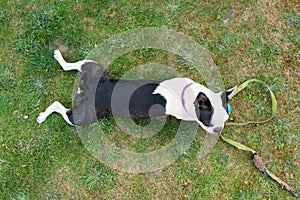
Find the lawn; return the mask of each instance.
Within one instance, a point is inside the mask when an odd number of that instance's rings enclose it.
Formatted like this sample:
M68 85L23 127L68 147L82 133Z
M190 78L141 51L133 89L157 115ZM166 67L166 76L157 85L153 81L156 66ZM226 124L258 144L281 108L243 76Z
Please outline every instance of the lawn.
M189 149L171 164L155 172L139 173L128 173L115 170L100 162L86 149L75 128L70 126L58 115L51 115L42 125L36 122L37 115L54 101L58 100L68 107L72 106L72 93L75 80L78 74L74 72L64 72L53 57L53 51L59 48L69 63L83 59L100 44L114 34L138 28L155 27L162 27L174 30L190 37L208 51L219 69L226 88L230 88L250 78L258 78L270 85L278 100L278 113L272 121L261 125L252 125L240 127L226 126L222 133L256 150L264 159L268 168L299 191L300 187L300 94L300 72L299 63L300 31L299 1L295 0L289 1L228 1L157 0L143 1L126 0L78 1L39 1L9 0L0 2L0 69L0 199L280 199L294 199L291 195L255 168L250 154L237 149L219 140L212 150L206 157L199 159L198 155L206 133L200 128ZM119 78L127 71L143 64L157 63L170 66L181 76L187 76L201 83L202 79L187 60L169 52L156 49L140 49L128 53L115 60L109 68L110 73ZM108 117L101 122L108 138L116 144L138 152L151 151L167 144L175 137L178 123L175 119L168 119L168 127L152 138L139 141L119 129L112 118ZM266 89L254 84L248 89L242 92L232 100L233 111L231 115L235 121L243 121L265 119L270 113L270 100Z

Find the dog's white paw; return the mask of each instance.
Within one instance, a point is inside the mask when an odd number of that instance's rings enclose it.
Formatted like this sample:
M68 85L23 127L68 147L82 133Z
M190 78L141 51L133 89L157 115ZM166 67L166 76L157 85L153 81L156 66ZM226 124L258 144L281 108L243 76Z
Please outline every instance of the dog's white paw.
M37 118L37 122L40 123L42 123L46 120L47 116L46 117L44 112L41 112Z
M54 58L57 60L61 60L62 56L61 52L57 49L57 50L54 51Z

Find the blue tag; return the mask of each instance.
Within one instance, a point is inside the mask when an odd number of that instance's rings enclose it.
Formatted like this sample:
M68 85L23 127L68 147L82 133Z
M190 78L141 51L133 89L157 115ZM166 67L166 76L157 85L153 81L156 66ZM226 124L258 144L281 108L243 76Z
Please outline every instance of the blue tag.
M228 103L228 113L230 114L232 111L232 105L231 107Z

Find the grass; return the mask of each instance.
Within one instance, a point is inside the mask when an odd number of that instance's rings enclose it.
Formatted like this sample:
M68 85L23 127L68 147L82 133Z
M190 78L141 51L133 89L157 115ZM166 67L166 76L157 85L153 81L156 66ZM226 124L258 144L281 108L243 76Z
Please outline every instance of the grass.
M154 26L170 28L190 36L209 51L222 74L225 85L229 88L240 83L249 78L258 78L270 84L278 99L279 110L276 118L267 124L242 127L225 127L224 134L258 151L273 172L300 190L300 146L299 95L300 91L299 70L299 49L300 45L298 1L266 1L260 2L238 1L234 4L230 1L194 1L170 0L162 2L157 0L145 1L120 1L106 0L104 1L4 1L0 3L0 39L1 43L0 64L0 199L292 199L291 195L255 169L252 163L251 156L219 141L210 154L201 160L197 158L205 133L200 130L188 151L172 164L157 172L138 174L123 173L101 164L86 150L74 128L69 126L57 115L50 116L44 124L38 125L35 120L39 112L43 111L53 101L58 100L68 107L72 106L72 87L77 74L73 72L64 72L53 58L53 50L59 48L68 61L82 60L93 48L111 35L135 28ZM189 63L183 59L167 52L152 49L134 51L122 56L113 63L109 70L115 77L119 77L128 70L140 65L154 62L170 66L179 73L201 82L201 78ZM254 85L249 90L244 91L232 100L233 111L232 116L237 121L263 118L269 114L269 99L264 89ZM173 138L177 125L176 120L170 120L169 128L148 140L135 140L114 126L114 121L108 118L103 121L105 132L115 144L123 145L138 152L145 152L165 145Z

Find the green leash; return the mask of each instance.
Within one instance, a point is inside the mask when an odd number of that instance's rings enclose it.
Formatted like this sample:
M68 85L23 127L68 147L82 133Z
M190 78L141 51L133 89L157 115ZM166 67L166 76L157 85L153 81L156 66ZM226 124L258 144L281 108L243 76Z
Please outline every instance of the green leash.
M267 88L269 92L271 97L272 107L272 112L271 117L265 120L261 121L251 121L244 123L234 123L230 122L225 124L230 125L238 125L240 126L252 124L260 124L265 123L269 121L274 118L275 115L277 111L277 102L274 94L270 87L264 82L260 80L256 79L251 79L249 80L248 80L243 83L237 88L232 96L232 98L236 95L241 91L246 88L249 84L254 82L259 83L266 87L268 87Z
M246 88L249 84L254 82L259 83L263 85L268 88L268 90L271 96L272 108L272 112L271 117L265 120L261 121L250 121L242 123L229 122L225 124L227 125L240 126L242 126L252 124L260 124L265 123L269 121L275 117L277 110L277 102L274 94L270 87L264 82L260 80L256 79L251 79L246 81L240 85L238 87L235 91L231 98L232 98L238 94L241 91ZM255 153L255 151L250 148L246 146L241 144L242 143L237 142L225 137L221 134L220 137L226 142L234 146L239 149L252 152L253 153Z
M264 173L265 173L270 176L270 177L281 185L285 187L286 191L287 190L296 197L300 199L300 193L298 192L287 184L287 183L283 181L267 169L261 158L257 155L256 151L240 143L225 137L221 134L220 133L220 138L221 136L222 140L239 149L251 152L254 157L254 163L257 168ZM236 123L230 122L225 124L228 125L241 126L245 125L254 124L260 124L265 123L271 120L275 117L277 110L277 102L274 94L270 87L264 82L260 80L256 79L251 79L246 81L240 85L238 87L235 91L231 98L238 94L241 90L245 89L249 84L255 82L255 83L259 83L266 87L267 87L271 97L272 107L272 112L270 117L264 120L260 121L251 121L243 123Z

